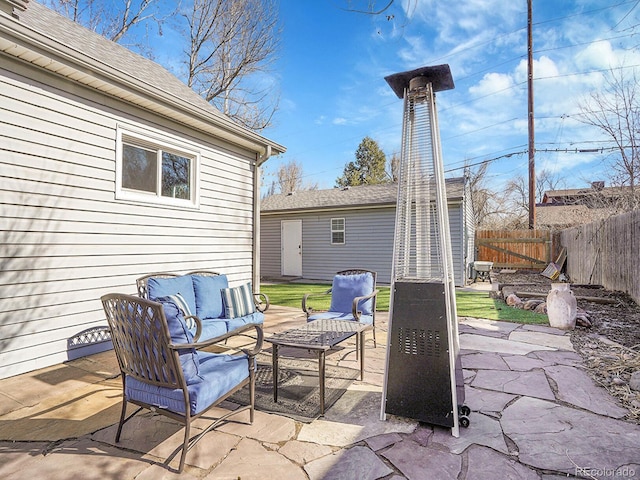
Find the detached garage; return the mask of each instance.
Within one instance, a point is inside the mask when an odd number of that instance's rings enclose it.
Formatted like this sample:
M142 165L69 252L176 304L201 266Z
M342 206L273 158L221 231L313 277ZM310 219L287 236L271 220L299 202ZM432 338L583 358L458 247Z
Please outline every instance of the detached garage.
M330 281L336 271L354 267L359 267L377 271L379 283L390 283L392 262L397 190L397 184L383 184L320 190L310 190L269 196L261 202L261 245L260 266L263 279L283 277ZM468 185L464 178L454 178L446 181L450 225L456 286L462 286L467 282L468 265L474 261L474 224Z

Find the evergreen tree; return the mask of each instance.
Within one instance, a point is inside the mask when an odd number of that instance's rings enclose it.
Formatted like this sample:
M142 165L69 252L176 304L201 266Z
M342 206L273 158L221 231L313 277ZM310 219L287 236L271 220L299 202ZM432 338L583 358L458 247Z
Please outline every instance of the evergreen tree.
M355 154L355 161L350 161L344 168L343 175L336 180L336 186L340 187L387 183L389 179L385 170L386 162L386 156L376 141L367 136L361 141Z

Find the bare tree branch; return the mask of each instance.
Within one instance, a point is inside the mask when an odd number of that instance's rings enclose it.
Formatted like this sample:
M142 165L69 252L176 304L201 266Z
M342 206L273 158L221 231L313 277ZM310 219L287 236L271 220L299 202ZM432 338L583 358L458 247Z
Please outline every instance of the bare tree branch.
M625 76L624 69L612 70L607 77L605 87L600 91L594 92L584 101L579 105L580 113L577 120L599 129L607 135L617 148L616 154L609 159L610 170L609 179L613 185L621 188L620 203L617 208L622 211L629 211L640 207L640 192L638 188L640 184L640 92L637 76L633 72L630 78Z
M191 12L185 16L189 27L189 39L187 83L221 111L240 123L255 130L267 128L280 100L273 92L273 86L268 80L269 69L279 48L280 28L277 15L277 6L273 0L194 0Z

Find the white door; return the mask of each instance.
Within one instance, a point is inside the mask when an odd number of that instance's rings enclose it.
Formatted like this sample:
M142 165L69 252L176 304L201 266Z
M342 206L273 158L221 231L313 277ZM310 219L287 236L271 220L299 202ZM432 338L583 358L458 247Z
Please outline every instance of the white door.
M302 220L287 220L281 222L281 244L282 276L302 276Z

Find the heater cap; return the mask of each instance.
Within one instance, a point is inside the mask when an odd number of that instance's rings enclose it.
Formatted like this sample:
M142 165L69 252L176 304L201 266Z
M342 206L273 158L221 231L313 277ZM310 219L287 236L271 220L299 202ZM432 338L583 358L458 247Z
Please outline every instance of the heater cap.
M393 74L385 77L386 81L399 98L403 99L405 89L408 88L411 80L417 77L424 77L428 82L432 83L433 92L452 89L455 87L448 63L442 65L422 67L414 70Z

